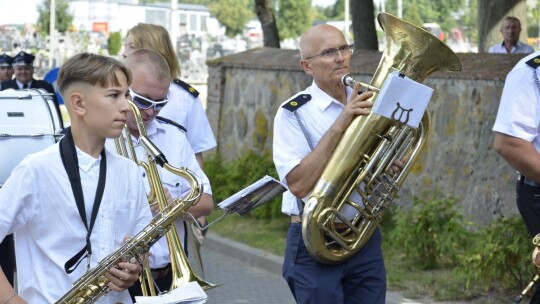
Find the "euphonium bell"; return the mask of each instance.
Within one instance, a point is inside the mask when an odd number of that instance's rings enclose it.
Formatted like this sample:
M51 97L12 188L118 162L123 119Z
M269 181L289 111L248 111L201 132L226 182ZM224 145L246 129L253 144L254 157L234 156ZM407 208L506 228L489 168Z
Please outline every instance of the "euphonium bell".
M400 187L424 148L429 131L429 116L426 111L418 130L373 113L355 117L341 139L314 189L307 200L302 216L302 235L308 251L313 258L320 262L331 264L343 262L357 253L371 237ZM432 73L439 70L457 71L461 70L461 62L451 49L437 38L425 30L386 13L380 13L378 20L386 35L386 47L378 67L368 88L377 92L390 72L396 71L420 83ZM388 170L396 159L405 160L403 169L397 174L387 174ZM345 218L340 211L347 206L354 208L358 214L352 219ZM362 204L358 204L348 199L355 190L362 198ZM344 223L348 229L336 229L336 222ZM370 100L375 101L376 94ZM342 80L354 81L349 78Z

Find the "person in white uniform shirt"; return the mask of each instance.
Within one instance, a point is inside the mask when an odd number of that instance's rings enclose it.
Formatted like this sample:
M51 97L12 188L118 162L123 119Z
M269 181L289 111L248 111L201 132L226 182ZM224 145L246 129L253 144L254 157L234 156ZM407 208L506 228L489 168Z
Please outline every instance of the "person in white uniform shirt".
M178 78L180 75L180 65L167 30L162 26L151 24L140 23L129 30L124 45L123 58L127 57L133 51L140 48L153 49L162 55L168 63L170 69L171 81L168 94L169 102L160 112L158 119L163 118L169 119L178 124L185 129L186 135L192 149L195 153L198 161L201 168L203 168L203 155L202 153L215 147L216 141L212 131L207 117L201 102L198 97L199 93L191 86Z
M171 81L168 64L158 52L148 49L139 49L131 53L125 60L125 63L132 72L133 78L129 91L133 102L139 108L146 130L148 137L166 157L170 165L177 167L185 167L194 172L202 184L204 192L199 202L187 210L196 218L209 215L213 208L213 202L211 188L208 179L197 163L195 156L183 132L175 125L155 120L161 109L168 101L168 89ZM161 291L169 290L172 277L169 254L165 237L158 242L150 258L150 265L153 270L154 279ZM182 178L158 166L159 173L164 187L172 199L184 197L190 189L188 183ZM141 160L146 159L143 148L139 145L140 135L134 115L131 111L126 119L131 135L131 139L136 148L137 158ZM186 218L175 221L175 225L185 250ZM140 295L140 289L137 283L130 289L132 296ZM108 144L112 144L110 139Z
M216 146L216 141L204 109L199 98L199 92L189 84L179 79L181 72L179 61L167 30L161 26L152 24L140 23L129 30L124 45L124 50L122 54L124 58L137 49L143 48L155 50L163 56L169 65L171 78L168 95L169 101L166 106L162 109L156 119L169 122L177 125L184 130L188 141L195 154L200 167L204 170L204 161L203 152L210 150ZM194 231L201 241L208 230L201 231L195 227ZM204 216L197 220L204 226L208 223Z
M503 41L490 47L488 51L490 53L501 53L505 54L514 53L529 54L535 51L534 50L533 47L519 40L521 31L521 23L519 19L512 16L507 16L503 21L501 27L501 33L503 37Z
M540 233L540 192L540 137L538 133L540 126L540 80L539 76L540 56L540 50L521 59L510 72L506 78L496 119L493 128L495 133L494 148L517 172L516 193L516 202L519 211L531 238ZM535 288L534 299L536 303L540 302L540 288Z
M386 274L381 249L381 235L378 228L365 246L354 256L345 262L334 265L323 264L316 261L308 252L303 241L301 217L304 201L317 183L341 137L355 116L369 114L372 104L367 99L373 96L372 92L359 93L359 84L352 89L343 85L340 80L342 76L349 73L349 65L353 48L348 43L340 30L332 26L324 24L313 27L302 35L300 41L301 66L306 73L313 77L313 84L281 105L274 119L273 158L280 180L288 186L288 191L283 195L282 211L290 216L291 223L289 228L283 268L283 275L297 303L360 303L381 304L385 303L386 285ZM348 198L361 204L361 197L356 193ZM350 210L341 210L345 216L351 218Z
M0 271L0 303L9 304L21 303L44 304L53 303L70 290L73 283L87 272L88 268L93 268L104 258L122 245L128 237L135 235L148 225L151 215L144 189L143 182L134 163L105 148L105 139L119 136L126 121L129 108L127 97L131 74L123 64L111 58L86 53L82 53L69 58L59 71L58 86L71 118L71 126L60 142L27 157L14 169L0 191L0 239L14 232L17 256L18 296ZM139 263L120 262L117 266L110 269L104 276L109 280L108 286L112 291L100 298L96 303L132 303L127 288L137 281L142 269ZM73 258L81 264L68 263Z

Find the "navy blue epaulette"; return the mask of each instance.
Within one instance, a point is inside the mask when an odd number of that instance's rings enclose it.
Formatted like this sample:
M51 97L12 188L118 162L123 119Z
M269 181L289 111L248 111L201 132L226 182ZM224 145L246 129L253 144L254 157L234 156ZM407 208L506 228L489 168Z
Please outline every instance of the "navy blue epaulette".
M166 118L160 116L156 116L156 119L161 122L165 123L170 124L177 127L178 128L182 131L186 133L187 133L187 129L185 127L178 123Z
M187 83L183 81L178 79L174 79L173 82L180 86L190 93L192 95L195 97L198 97L199 93L197 90Z
M534 69L538 68L540 65L540 55L537 56L527 61L526 64L528 65Z
M284 104L282 107L292 112L296 111L297 109L307 103L312 98L310 94L299 94Z

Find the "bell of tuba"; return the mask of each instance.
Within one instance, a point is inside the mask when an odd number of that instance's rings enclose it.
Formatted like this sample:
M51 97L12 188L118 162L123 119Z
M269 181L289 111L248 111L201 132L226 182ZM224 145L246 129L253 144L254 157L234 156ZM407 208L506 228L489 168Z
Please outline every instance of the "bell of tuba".
M345 261L357 253L371 237L381 221L384 214L425 146L429 131L430 119L426 111L418 128L412 128L372 112L368 115L355 117L343 135L313 191L308 198L302 216L302 232L304 241L308 251L313 258L321 263L334 264ZM386 48L368 89L380 88L388 75L395 70L420 83L436 70L459 71L462 67L460 60L449 47L425 30L391 15L384 13L379 13L378 20L386 35ZM404 166L399 173L389 175L388 170L396 159L404 160ZM353 219L345 218L340 210L353 207L356 211L356 215ZM355 190L362 197L362 204L358 204L348 199ZM351 78L344 77L348 84L352 84ZM335 228L344 224L346 228L342 229ZM371 100L375 100L376 93Z
M115 139L115 145L118 153L134 161L145 170L150 186L150 192L148 196L149 203L157 203L160 210L166 210L168 205L163 188L160 176L156 166L156 163L172 173L182 177L190 183L190 191L187 196L181 199L175 199L170 205L177 204L182 201L194 201L196 204L202 194L202 187L191 171L186 168L177 168L168 164L165 158L147 137L146 129L139 110L135 104L130 101L128 101L136 119L141 142L147 152L147 161L141 161L137 159L134 147L130 135L127 124L124 128L123 134L119 138ZM171 263L172 283L169 290L175 289L187 283L195 281L205 290L219 286L214 284L207 282L197 276L191 267L183 249L180 238L175 227L167 232L166 236L168 243ZM156 293L149 267L145 267L140 279L143 295L148 296L155 296ZM187 209L184 215L188 214Z

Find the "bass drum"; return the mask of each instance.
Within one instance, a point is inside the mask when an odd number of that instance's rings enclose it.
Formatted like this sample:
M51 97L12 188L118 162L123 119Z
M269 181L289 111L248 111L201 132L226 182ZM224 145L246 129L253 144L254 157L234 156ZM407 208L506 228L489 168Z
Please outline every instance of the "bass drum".
M8 90L0 91L0 188L9 176L14 167L27 155L41 150L55 143L63 136L62 132L64 129L63 122L59 113L52 94L49 93L42 89L16 90Z

